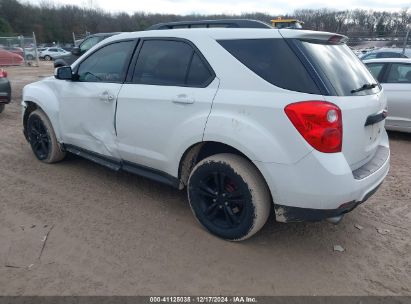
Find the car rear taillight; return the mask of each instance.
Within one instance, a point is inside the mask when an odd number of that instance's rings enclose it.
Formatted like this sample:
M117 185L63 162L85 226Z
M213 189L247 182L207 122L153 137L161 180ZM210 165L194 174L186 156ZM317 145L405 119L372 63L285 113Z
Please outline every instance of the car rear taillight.
M6 78L7 76L7 72L5 70L1 69L0 70L0 78Z
M304 101L288 105L285 109L286 114L295 127L308 143L318 151L326 153L332 153L341 152L342 148L343 131L342 126L342 116L340 108L332 103L321 101Z

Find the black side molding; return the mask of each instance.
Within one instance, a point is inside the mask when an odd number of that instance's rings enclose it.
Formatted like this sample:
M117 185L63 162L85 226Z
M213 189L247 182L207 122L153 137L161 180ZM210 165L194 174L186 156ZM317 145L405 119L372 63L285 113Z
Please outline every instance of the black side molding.
M365 126L367 126L372 125L381 121L385 119L387 119L386 118L388 114L387 110L383 110L375 114L368 116L366 121Z
M147 178L176 188L178 188L180 183L179 179L167 173L144 166L129 162L120 160L96 153L71 145L64 145L64 149L68 152L92 161L108 168L115 171L119 171L121 170Z

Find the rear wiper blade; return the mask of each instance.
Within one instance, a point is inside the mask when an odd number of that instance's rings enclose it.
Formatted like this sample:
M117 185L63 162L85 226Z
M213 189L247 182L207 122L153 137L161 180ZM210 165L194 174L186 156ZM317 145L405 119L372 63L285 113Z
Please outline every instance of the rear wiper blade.
M351 92L352 94L362 91L366 90L373 89L379 85L376 83L367 83L369 84L365 84L361 87L357 89L352 90Z

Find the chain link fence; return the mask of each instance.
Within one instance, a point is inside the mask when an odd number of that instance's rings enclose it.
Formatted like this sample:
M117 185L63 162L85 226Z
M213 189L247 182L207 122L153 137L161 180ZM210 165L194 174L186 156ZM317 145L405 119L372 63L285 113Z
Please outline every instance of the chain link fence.
M34 32L31 37L26 36L22 36L0 37L0 66L17 66L21 65L32 66L39 66L39 57L35 35Z

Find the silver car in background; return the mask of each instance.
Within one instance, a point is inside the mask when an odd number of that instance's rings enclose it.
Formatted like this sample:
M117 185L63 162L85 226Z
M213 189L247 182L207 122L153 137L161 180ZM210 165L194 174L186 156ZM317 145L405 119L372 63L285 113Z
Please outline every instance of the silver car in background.
M382 85L388 101L388 116L386 122L386 129L396 131L408 132L411 133L411 59L401 58L385 58L383 59L379 59L365 60L364 62L373 75Z
M391 58L411 58L411 49L405 49L404 53L402 48L378 48L365 53L366 54L359 55L359 58L363 61L374 59Z

